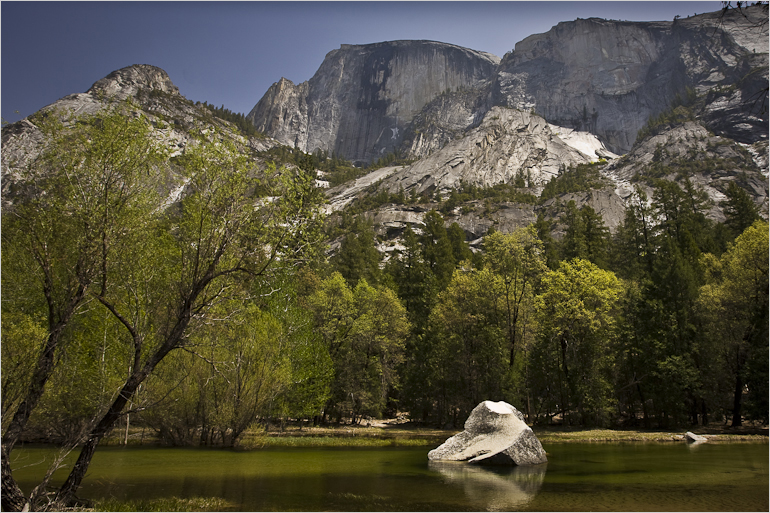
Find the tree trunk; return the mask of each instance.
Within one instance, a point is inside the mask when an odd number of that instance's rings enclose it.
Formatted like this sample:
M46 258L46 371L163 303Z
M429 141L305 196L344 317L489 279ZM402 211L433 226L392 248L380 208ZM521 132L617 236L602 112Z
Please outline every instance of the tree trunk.
M569 373L566 360L567 356L567 342L565 337L562 337L560 343L561 347L562 367L564 374L564 381L566 381L566 385L569 386ZM564 392L564 384L560 377L560 388L562 419L562 425L566 425L567 415L567 401Z
M44 392L45 386L53 371L56 350L66 322L60 322L50 329L49 334L39 357L25 397L16 410L10 423L3 434L2 443L3 450L9 455L25 427L30 416Z
M645 398L641 388L640 383L637 382L636 386L640 399L642 407L643 415L643 421L645 429L650 429L650 420L647 406Z
M56 501L60 504L66 506L72 504L76 498L76 494L86 474L96 448L101 440L114 425L121 416L122 412L144 380L150 375L155 367L170 350L164 345L143 368L134 372L128 379L115 400L108 410L92 430L85 444L82 448L80 454L67 479L57 494Z
M33 411L45 391L45 386L53 371L56 351L61 335L66 323L64 321L58 323L51 328L29 384L26 395L16 410L11 421L2 436L2 453L0 457L2 468L2 511L21 510L26 502L25 498L13 476L9 458L14 447L25 427Z
M733 402L733 408L732 427L738 427L742 426L741 409L741 404L743 389L743 383L740 376L740 372L736 373L736 378Z
M9 456L3 447L1 460L2 482L2 499L0 504L2 511L21 511L24 507L26 503L26 498L13 477L10 462Z

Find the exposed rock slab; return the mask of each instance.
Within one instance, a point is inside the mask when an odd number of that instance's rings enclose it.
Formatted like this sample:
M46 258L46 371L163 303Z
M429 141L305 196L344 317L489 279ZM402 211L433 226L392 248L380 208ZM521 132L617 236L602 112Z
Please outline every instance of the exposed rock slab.
M599 157L586 155L563 141L542 117L527 112L495 106L487 113L479 126L471 130L461 139L453 141L444 148L388 177L381 186L395 194L401 189L407 193L414 191L419 194L437 191L443 193L459 188L463 182L481 187L490 187L502 183L509 183L522 176L532 188L542 186L559 173L560 166L591 162Z
M764 217L768 216L768 186L767 141L759 141L750 145L742 144L726 137L715 135L698 121L689 121L679 124L661 127L655 134L636 145L629 153L609 164L602 173L615 182L615 193L627 203L635 187L640 187L647 193L648 199L652 199L652 190L648 182L653 178L663 178L674 181L678 180L677 171L683 163L701 163L700 168L688 173L688 178L698 189L702 189L708 196L712 203L706 217L722 223L725 218L720 203L726 199L725 192L730 182L735 181L749 193ZM656 164L671 171L666 176L650 176L651 170ZM605 224L612 225L605 215Z
M464 431L450 438L440 446L428 453L428 460L465 461L472 463L491 465L534 465L547 462L546 454L536 436L523 420L523 415L513 406L504 402L483 401L473 410L464 425Z
M87 93L98 98L110 98L123 100L131 96L136 96L141 89L146 89L174 95L179 95L179 89L171 80L165 71L155 66L143 64L139 64L119 69L94 83Z

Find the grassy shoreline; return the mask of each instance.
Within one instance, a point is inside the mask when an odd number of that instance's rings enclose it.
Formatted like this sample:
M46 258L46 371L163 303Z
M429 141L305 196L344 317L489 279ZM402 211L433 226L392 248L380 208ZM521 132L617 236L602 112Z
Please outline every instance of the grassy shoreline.
M243 435L238 445L239 449L246 450L264 448L299 447L392 447L437 446L461 430L445 430L407 424L390 425L382 424L378 426L352 426L348 425L315 427L288 426L281 430L276 428L269 430L250 430ZM710 443L768 443L768 427L726 428L722 426L695 427L666 430L620 429L583 429L533 426L533 431L543 444L562 443L667 443L684 442L684 435L688 430L707 438ZM158 446L159 442L151 431L134 428L129 432L128 445ZM125 441L125 431L116 430L104 441L104 445L123 445Z
M462 430L443 430L424 428L342 428L319 428L317 432L312 429L305 429L303 433L298 432L269 433L264 438L266 447L305 446L366 446L391 445L400 446L437 445ZM657 443L684 442L687 429L675 430L646 430L578 429L540 428L535 426L533 430L541 443ZM707 438L709 442L724 443L768 443L768 429L725 430L692 428L691 431Z

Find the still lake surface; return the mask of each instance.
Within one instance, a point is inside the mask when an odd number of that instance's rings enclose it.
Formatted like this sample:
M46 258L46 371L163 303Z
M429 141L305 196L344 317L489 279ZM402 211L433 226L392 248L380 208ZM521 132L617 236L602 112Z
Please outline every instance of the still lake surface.
M292 448L245 451L144 447L106 447L98 449L79 496L92 499L110 497L137 499L211 497L225 498L236 511L470 511L490 510L529 511L768 511L768 445L743 443L687 445L683 443L657 444L569 444L545 444L550 462L536 467L488 468L453 462L440 463L428 462L426 453L433 447L385 448ZM13 472L23 490L28 493L46 469L39 463L53 455L51 448L27 446L13 451ZM66 476L55 474L55 481L61 483Z

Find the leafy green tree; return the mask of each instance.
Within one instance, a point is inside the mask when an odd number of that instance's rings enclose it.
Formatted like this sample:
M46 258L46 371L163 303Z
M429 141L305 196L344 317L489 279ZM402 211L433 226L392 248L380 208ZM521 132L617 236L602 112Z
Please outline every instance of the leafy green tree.
M709 273L710 281L700 289L699 304L704 313L709 334L717 343L717 355L731 379L732 405L732 426L742 425L742 405L744 388L748 388L749 411L754 417L767 422L768 410L768 372L767 368L768 340L768 224L763 221L757 221L737 238L734 245L718 260L712 258Z
M324 414L336 412L338 420L347 414L353 422L359 422L363 415L380 416L386 407L392 389L398 386L397 368L403 360L405 338L409 335L409 325L405 309L394 292L386 287L376 289L362 279L352 291L339 272L321 282L318 289L309 298L308 303L315 316L315 326L324 339L334 366L334 378L331 388L331 397Z
M463 261L469 261L473 259L473 253L467 243L464 230L454 221L447 231L447 235L449 239L455 263L457 264Z
M79 441L90 428L90 424L110 402L113 391L124 380L126 363L129 356L124 349L120 336L122 327L113 321L109 315L97 308L91 308L81 312L71 324L56 366L44 393L25 430L25 437L43 439L65 446Z
M665 383L661 384L652 377L657 368L657 362L659 358L660 346L647 336L651 324L645 316L650 309L653 316L659 316L661 312L653 307L659 304L646 302L641 288L636 281L625 281L624 293L619 300L618 344L617 377L615 381L616 390L615 395L620 405L624 406L630 424L636 425L639 420L637 415L641 414L643 426L648 429L652 427L653 415L651 404L659 385L665 389Z
M154 172L164 156L162 149L148 137L150 128L146 118L123 116L123 109L130 107L121 105L114 110L92 116L62 121L59 113L51 112L36 120L44 138L43 153L21 172L25 190L12 207L3 211L3 252L23 254L29 270L24 280L40 294L47 333L40 346L23 395L5 428L2 441L3 508L20 509L26 502L12 477L8 458L42 396L70 324L92 293L105 289L104 268L116 242L126 233L133 234L142 224L137 215L155 200L146 176Z
M562 167L559 172L559 175L550 180L544 187L540 197L541 204L547 200L566 193L587 191L600 188L606 184L606 180L601 175L600 170L601 162L586 164L578 164L577 166L568 168Z
M38 350L42 347L47 336L45 311L41 302L36 300L37 285L29 280L34 263L28 254L7 243L8 232L3 236L2 256L2 280L3 300L0 304L2 308L2 372L0 376L2 383L2 426L4 432L10 422L13 414L24 397L33 372Z
M437 293L437 286L435 278L428 263L424 260L418 238L409 225L403 234L404 248L397 257L393 258L386 269L393 278L399 296L404 303L414 329L418 329L423 326L428 317Z
M578 258L586 259L600 267L604 268L608 267L608 251L609 231L605 225L601 216L595 212L593 208L587 204L578 209L574 201L570 201L567 205L567 209L564 218L566 225L565 235L562 241L562 259L567 260Z
M107 270L105 281L125 279L124 286L114 286L98 296L99 302L121 322L129 336L134 355L130 373L115 400L92 429L77 461L59 493L59 499L66 503L79 487L97 444L119 417L137 389L171 351L185 347L189 340L189 333L196 330L225 293L241 281L269 279L268 271L279 264L288 265L306 258L307 234L318 233L312 226L318 222L319 196L309 175L268 169L259 179L252 174L252 166L247 157L228 141L212 134L203 143L189 151L180 162L187 177L186 192L179 209L162 216L158 211L159 225L144 224L153 230L148 235L162 246L132 244L120 257L128 259ZM167 283L165 287L147 284L147 275L159 277ZM128 291L134 289L142 290L141 302L137 302ZM261 193L279 200L259 201L253 195ZM175 291L173 296L163 295L163 291Z
M651 273L656 247L656 238L655 215L648 203L647 196L644 190L637 186L630 200L625 212L624 220L614 236L610 256L612 270L621 277L629 279L639 279L643 276Z
M430 317L428 339L430 348L427 355L430 370L423 388L436 401L438 420L441 424L450 421L455 425L464 420L471 409L484 399L502 397L509 374L508 350L505 333L505 310L501 300L504 295L504 284L501 278L488 269L476 270L457 270L450 284L440 295Z
M439 289L445 288L451 279L456 265L455 257L452 245L444 225L444 220L440 213L433 210L424 215L424 233L420 239L422 246L423 258L430 268L436 278Z
M314 253L321 197L309 175L273 169L257 173L248 159L232 142L216 133L198 134L198 145L190 145L185 155L176 159L176 170L184 173L184 198L172 209L157 193L162 152L155 151L146 120L121 111L83 119L75 125L59 125L50 132L52 142L41 162L56 165L34 167L30 183L39 186L41 193L15 209L15 230L3 230L4 244L24 246L38 262L44 297L52 299L54 319L38 370L42 369L43 381L34 376L29 391L40 390L51 373L46 367L52 359L51 334L61 332L86 297L121 329L116 337L126 358L121 366L122 380L112 391L113 400L98 412L85 434L79 457L56 496L57 504L71 505L99 442L116 423L141 386L168 354L189 344L191 334L211 318L207 315L227 295L246 292L239 284L245 281L270 281L272 268L306 260ZM24 498L15 492L10 469L5 470L6 457L24 424L13 420L4 434L3 504L15 509ZM62 262L62 272L50 273L52 262Z
M656 180L653 196L652 207L657 216L659 230L663 239L671 241L676 244L683 257L690 263L696 266L702 252L716 249L712 236L712 224L705 216L708 206L708 198L704 191L696 188L688 179L684 179L684 188L677 183L666 180ZM664 242L659 242L658 246L663 246Z
M558 245L551 234L553 229L554 221L546 218L542 213L539 213L536 221L533 226L535 227L537 233L537 237L543 242L545 259L547 265L549 269L557 269L559 261Z
M558 372L559 402L565 422L575 408L583 424L606 425L614 405L612 393L614 358L615 318L618 299L623 288L613 273L601 269L587 261L577 259L569 262L562 262L559 268L543 276L542 291L536 298L541 334L541 344L549 347L550 353L558 358L549 365L556 364Z
M403 383L401 398L413 417L425 421L433 408L431 399L426 396L424 387L429 371L427 356L429 349L424 335L431 309L437 300L438 286L436 278L423 256L421 244L411 227L407 227L403 235L404 248L389 261L385 271L391 276L398 295L406 309L412 332L406 342L406 350L407 358L402 369Z
M330 388L334 371L332 361L323 339L314 328L312 312L307 308L301 282L313 274L305 268L296 273L292 271L283 275L283 279L278 282L283 293L277 296L272 293L273 288L260 291L264 308L282 322L284 336L289 340L287 352L291 374L291 383L275 401L272 413L299 419L319 419L324 407L330 396Z
M702 192L695 189L687 179L683 187L667 180L656 180L652 206L657 220L654 257L650 266L650 273L644 285L646 328L648 343L658 346L656 368L652 373L655 383L655 408L661 427L672 421L679 424L689 417L694 424L705 399L703 383L708 380L708 362L701 357L703 340L698 334L699 330L696 302L699 288L703 283L702 252L716 248L712 237L712 224L705 216L707 202Z
M586 204L580 210L584 228L586 252L586 258L597 266L605 269L609 267L608 256L608 249L610 237L609 229L605 225L602 216L595 211L591 206Z
M564 236L561 242L562 248L561 254L562 256L561 260L569 260L575 258L587 258L588 249L587 251L586 231L583 217L578 209L574 200L570 200L566 206L566 211L563 218L566 226Z
M266 418L274 411L313 416L318 414L328 395L329 361L317 337L297 323L296 312L288 317L285 313L297 309L282 299L280 308L261 309L252 303L242 306L237 303L226 303L219 308L226 322L206 325L194 334L184 353L165 361L165 367L149 381L144 392L144 402L151 404L141 416L159 433L162 440L175 445L237 445L240 435L259 418ZM298 397L307 402L294 406L288 401Z
M503 286L502 303L505 309L506 328L509 352L509 366L513 368L517 351L522 351L521 345L530 326L530 317L534 295L540 279L547 270L543 253L542 243L538 238L533 226L516 230L510 234L494 233L484 238L485 262L492 271L502 278Z

